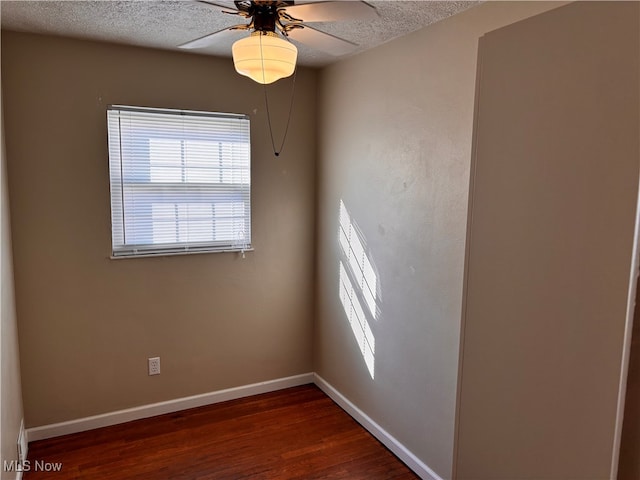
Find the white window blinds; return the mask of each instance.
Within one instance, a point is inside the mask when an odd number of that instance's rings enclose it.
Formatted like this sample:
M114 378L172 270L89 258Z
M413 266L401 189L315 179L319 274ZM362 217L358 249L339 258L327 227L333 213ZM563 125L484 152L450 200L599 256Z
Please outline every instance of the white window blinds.
M107 111L111 196L113 256L128 256L206 251L243 250L251 247L250 167L250 134L248 116L242 115L118 106L110 106Z

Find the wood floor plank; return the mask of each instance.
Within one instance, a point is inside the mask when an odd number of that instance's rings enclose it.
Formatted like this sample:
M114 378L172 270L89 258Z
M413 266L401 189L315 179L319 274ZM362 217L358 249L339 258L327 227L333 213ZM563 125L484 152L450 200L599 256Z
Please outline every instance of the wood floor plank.
M270 480L347 479L385 480L418 478L412 471L313 384L288 389L65 436L31 443L29 447L30 471L25 473L23 480L57 479L62 480L90 479L105 480L221 480L260 479ZM36 461L63 465L60 472L36 471Z

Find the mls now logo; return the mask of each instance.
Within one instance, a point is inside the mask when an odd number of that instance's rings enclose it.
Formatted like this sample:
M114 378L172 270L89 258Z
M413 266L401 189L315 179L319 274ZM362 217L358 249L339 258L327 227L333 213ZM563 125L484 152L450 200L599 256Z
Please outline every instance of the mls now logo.
M3 470L6 472L27 472L31 471L58 472L62 470L62 463L60 462L55 463L51 462L47 462L40 460L33 462L29 460L24 460L22 463L16 460L8 461L3 461Z

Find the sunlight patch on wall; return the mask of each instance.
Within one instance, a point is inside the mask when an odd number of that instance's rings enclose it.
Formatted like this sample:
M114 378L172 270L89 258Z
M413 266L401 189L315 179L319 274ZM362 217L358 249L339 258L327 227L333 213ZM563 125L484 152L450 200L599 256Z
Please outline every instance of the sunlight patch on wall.
M339 296L351 328L371 377L374 378L375 366L375 339L371 326L371 321L377 319L379 313L378 304L378 278L372 261L366 251L366 244L362 235L353 221L342 200L341 199L339 215L339 240L342 256L339 267Z

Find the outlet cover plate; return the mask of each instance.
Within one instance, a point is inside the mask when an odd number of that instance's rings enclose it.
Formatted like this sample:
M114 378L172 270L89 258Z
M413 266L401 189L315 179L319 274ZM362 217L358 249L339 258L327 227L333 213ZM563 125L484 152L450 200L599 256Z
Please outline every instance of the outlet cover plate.
M148 358L148 375L158 375L161 373L160 364L160 357L150 357L152 358Z

